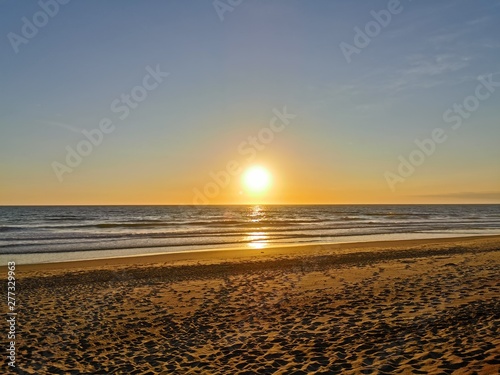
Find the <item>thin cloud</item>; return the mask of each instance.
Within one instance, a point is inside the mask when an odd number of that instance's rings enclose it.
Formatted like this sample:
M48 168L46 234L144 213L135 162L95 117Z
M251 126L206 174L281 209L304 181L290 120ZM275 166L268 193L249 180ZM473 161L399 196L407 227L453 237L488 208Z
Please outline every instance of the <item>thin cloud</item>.
M455 198L464 199L487 200L500 200L500 191L496 192L460 192L440 194L424 195L418 195L418 197L441 198Z
M76 133L81 134L81 129L79 129L71 125L58 122L50 121L42 121L42 123L49 125L60 127L71 131Z
M487 16L480 17L476 19L468 21L465 23L469 26L473 26L484 23L488 22L491 18L491 16Z
M431 56L425 56L420 54L411 56L407 59L409 67L404 69L399 69L388 78L385 83L379 84L379 89L389 95L394 95L404 90L411 89L429 89L450 82L450 77L443 78L443 75L457 72L469 66L473 58L466 56L458 56L450 54L442 54ZM456 77L457 82L462 77Z

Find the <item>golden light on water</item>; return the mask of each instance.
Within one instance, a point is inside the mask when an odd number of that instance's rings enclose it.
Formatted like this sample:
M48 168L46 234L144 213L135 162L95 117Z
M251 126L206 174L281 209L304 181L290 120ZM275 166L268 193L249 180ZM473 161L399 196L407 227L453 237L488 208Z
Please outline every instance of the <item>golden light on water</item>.
M261 249L267 246L268 238L269 238L265 231L254 231L248 233L245 239L248 243L248 247L255 249ZM265 212L261 206L257 205L250 208L249 218L249 222L253 225L257 224L265 218Z
M247 241L251 241L248 244L249 247L255 249L261 249L265 247L266 247L267 241L268 236L263 232L250 232L247 237Z

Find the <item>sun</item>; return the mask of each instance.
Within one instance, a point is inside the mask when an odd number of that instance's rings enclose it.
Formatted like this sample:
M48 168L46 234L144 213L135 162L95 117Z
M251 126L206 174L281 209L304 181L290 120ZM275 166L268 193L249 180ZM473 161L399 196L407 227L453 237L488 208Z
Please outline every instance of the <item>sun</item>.
M268 170L263 167L259 166L254 166L249 168L244 172L243 177L243 182L245 186L249 191L254 192L261 192L267 189L271 182L271 175Z

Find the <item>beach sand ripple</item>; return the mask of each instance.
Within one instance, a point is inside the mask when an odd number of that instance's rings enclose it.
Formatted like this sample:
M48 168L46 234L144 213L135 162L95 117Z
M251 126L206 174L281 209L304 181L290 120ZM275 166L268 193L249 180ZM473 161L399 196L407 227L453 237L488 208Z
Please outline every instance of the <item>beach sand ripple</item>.
M115 266L50 273L30 273L20 280L18 361L20 373L31 374L382 374L492 374L500 372L500 241L475 240L465 245L429 245L381 252L364 250L356 254L325 253L295 256L277 256L266 259L239 260L210 264L170 265L162 264Z

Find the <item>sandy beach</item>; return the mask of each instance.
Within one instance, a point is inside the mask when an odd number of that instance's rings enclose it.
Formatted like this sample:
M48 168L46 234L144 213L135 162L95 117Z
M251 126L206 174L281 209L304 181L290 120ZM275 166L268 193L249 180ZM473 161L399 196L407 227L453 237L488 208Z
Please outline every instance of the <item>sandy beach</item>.
M18 304L17 373L30 374L361 374L492 374L500 371L500 236L482 238L438 239L331 245L313 245L264 249L203 252L20 266L16 270ZM2 361L3 370L13 373Z

